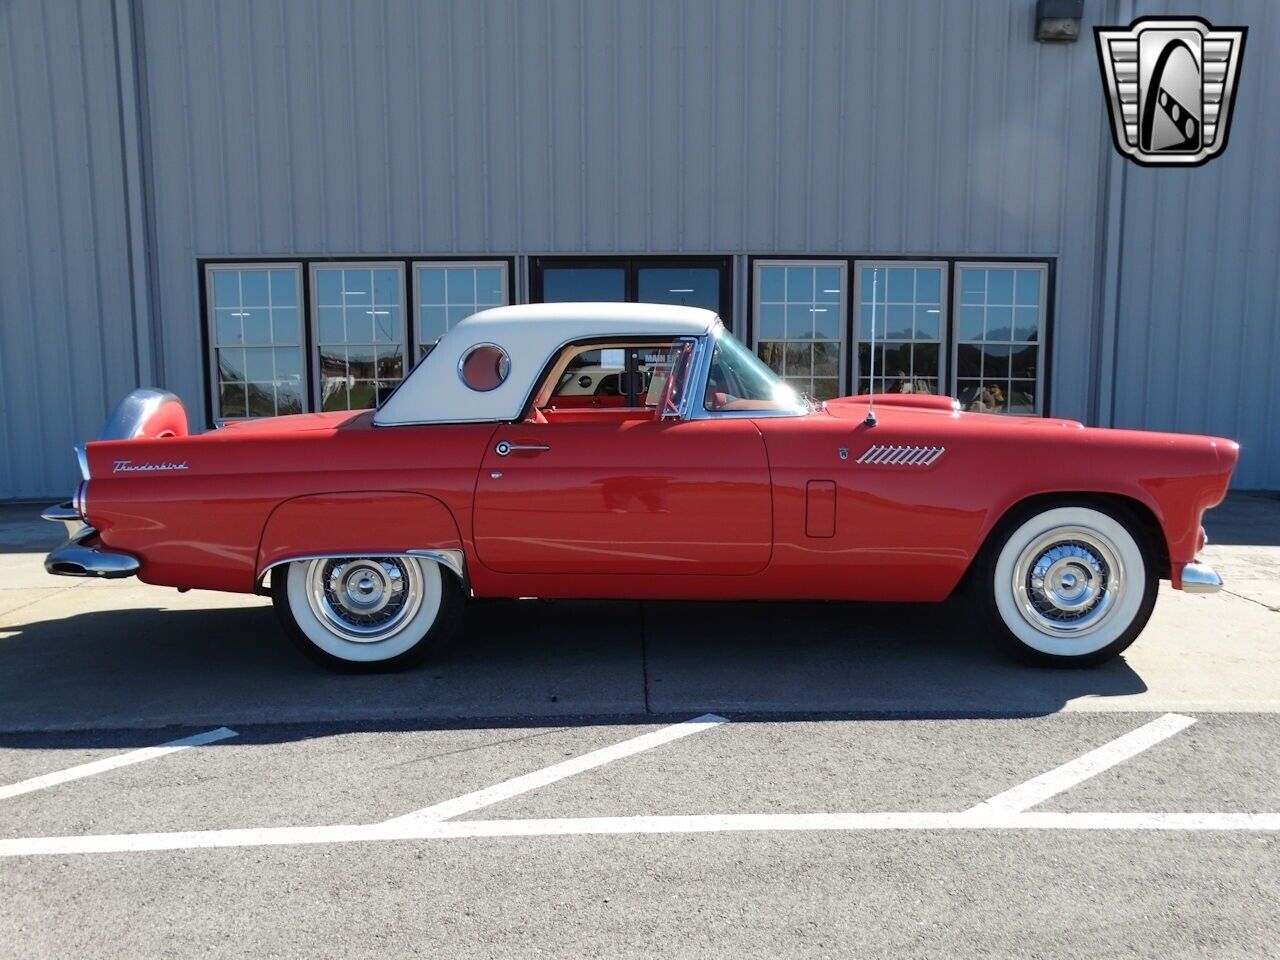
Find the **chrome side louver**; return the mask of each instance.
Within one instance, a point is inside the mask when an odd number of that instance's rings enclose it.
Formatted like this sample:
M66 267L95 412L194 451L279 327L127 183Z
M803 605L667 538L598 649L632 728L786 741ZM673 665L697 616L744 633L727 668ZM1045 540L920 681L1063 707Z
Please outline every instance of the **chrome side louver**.
M856 460L856 464L915 467L926 467L935 463L945 451L945 447L893 445L872 445Z

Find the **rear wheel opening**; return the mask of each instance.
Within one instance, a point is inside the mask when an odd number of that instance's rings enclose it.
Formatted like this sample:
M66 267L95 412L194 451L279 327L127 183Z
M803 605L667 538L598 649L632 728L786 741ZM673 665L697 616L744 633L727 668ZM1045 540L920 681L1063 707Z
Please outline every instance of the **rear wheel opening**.
M446 647L458 632L465 596L455 575L431 560L402 556L325 558L297 561L274 569L271 578L272 601L292 641L311 659L327 668L344 672L373 672L403 669Z

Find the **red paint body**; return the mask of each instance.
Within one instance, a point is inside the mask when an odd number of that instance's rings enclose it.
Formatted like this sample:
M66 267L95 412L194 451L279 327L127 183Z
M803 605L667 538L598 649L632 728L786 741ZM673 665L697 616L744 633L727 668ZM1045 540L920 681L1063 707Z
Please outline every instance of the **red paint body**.
M632 411L603 408L553 411L545 423L373 427L371 412L305 415L234 425L201 436L90 443L87 515L106 546L139 557L141 580L156 584L252 593L268 565L290 557L327 553L373 555L436 548L463 549L471 588L477 596L738 599L942 600L954 589L994 526L1016 503L1045 494L1099 494L1127 498L1146 510L1163 533L1174 586L1200 546L1202 513L1223 499L1238 453L1234 441L1207 437L1085 428L1075 422L955 413L945 398L878 397L878 425L865 425L866 398L841 399L806 417L662 420ZM929 467L874 466L855 462L872 444L946 447ZM187 463L185 471L113 473L117 461ZM499 458L493 449L498 440L550 447Z

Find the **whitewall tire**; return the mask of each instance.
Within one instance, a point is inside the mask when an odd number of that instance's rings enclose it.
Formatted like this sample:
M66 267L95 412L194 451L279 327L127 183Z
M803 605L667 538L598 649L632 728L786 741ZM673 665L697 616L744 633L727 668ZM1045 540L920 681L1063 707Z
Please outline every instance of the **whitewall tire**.
M980 587L999 638L1008 651L1023 660L1046 666L1092 666L1113 658L1131 644L1145 627L1153 609L1158 583L1155 559L1139 525L1121 508L1063 504L1020 515L997 532L980 568Z
M416 663L427 653L441 649L456 633L464 597L456 577L431 560L405 556L329 558L297 561L276 567L272 572L272 600L292 640L307 656L326 667L347 672L394 670Z

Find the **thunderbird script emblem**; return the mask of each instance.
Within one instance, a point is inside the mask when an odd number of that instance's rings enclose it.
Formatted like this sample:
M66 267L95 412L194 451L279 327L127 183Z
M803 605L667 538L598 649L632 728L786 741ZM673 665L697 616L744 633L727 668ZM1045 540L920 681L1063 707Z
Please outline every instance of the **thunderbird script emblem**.
M1215 27L1200 18L1144 17L1134 21L1129 28L1094 27L1100 67L1107 96L1116 148L1135 162L1147 166L1199 166L1223 151L1226 145L1247 27Z

